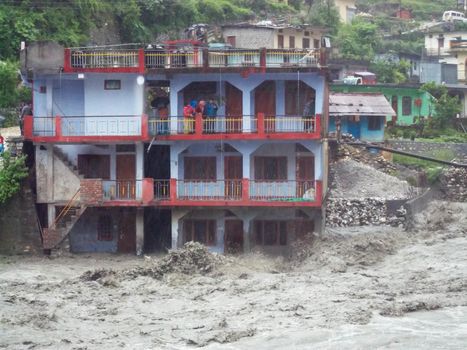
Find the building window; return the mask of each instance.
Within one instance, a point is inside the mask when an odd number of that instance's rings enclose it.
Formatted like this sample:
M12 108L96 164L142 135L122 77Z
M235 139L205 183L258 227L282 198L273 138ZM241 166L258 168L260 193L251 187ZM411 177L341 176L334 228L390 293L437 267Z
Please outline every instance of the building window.
M100 241L112 241L113 239L112 226L112 217L109 215L102 215L98 217L98 223L97 227L98 239Z
M316 49L320 47L320 40L318 39L314 39L314 48Z
M110 179L110 155L100 155L78 154L78 170L85 178L100 179Z
M295 48L295 37L293 36L289 36L289 48Z
M285 221L258 220L254 222L255 237L256 245L267 246L283 246L287 245L287 222Z
M255 175L255 180L287 180L287 157L255 157L254 161Z
M411 115L412 113L412 98L409 96L404 96L402 99L402 114L405 115Z
M302 41L302 48L310 48L310 39L308 38L303 38Z
M215 181L216 179L216 157L184 157L184 180L192 180Z
M105 80L104 86L105 90L120 90L121 88L121 80Z
M278 35L278 48L284 48L284 36L282 35Z
M438 40L438 44L439 48L444 48L444 37L439 37Z
M304 31L304 36L310 36L310 32L308 31Z
M384 117L368 117L368 130L381 130L382 124L382 118Z
M198 242L207 245L211 246L216 244L216 220L184 220L184 243L191 241Z

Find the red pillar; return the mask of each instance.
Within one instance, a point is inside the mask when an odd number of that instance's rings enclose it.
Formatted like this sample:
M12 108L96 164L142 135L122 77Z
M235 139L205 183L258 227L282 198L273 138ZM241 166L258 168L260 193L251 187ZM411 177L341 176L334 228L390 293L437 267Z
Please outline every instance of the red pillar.
M248 202L250 198L249 197L249 179L245 178L242 178L242 201L244 202Z
M67 48L66 48L64 52L64 66L63 68L64 72L70 72L72 71L71 64L71 49Z
M148 140L149 138L148 118L148 115L144 114L143 114L141 118L141 136L143 140Z
M264 113L260 112L257 115L257 124L258 136L263 136L264 138L265 130L265 117Z
M171 202L175 202L177 198L177 187L176 189L177 184L177 180L173 178L171 178L170 181L170 200Z
M148 204L154 200L154 179L152 178L143 178L142 181L142 201L144 204Z
M23 132L25 139L31 140L33 136L33 116L24 116L23 123L24 121L23 128Z
M145 72L145 58L144 49L142 48L141 47L138 51L138 72L142 74L146 73Z
M322 185L322 181L320 180L316 180L315 183L315 190L316 196L315 200L320 206L322 203L323 189Z
M60 116L56 116L55 119L55 136L57 139L61 139L62 135L61 121L61 117Z
M321 116L320 114L316 114L315 119L315 128L314 132L318 134L322 133L321 132Z

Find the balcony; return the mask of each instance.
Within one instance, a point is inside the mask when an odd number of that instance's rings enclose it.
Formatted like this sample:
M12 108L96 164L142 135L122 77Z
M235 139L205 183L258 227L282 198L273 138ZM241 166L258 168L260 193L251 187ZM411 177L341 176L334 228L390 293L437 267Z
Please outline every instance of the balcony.
M214 118L203 118L200 114L192 118L176 117L172 117L169 119L151 118L148 123L149 132L151 136L157 136L157 140L198 140L239 139L297 139L301 138L312 139L320 139L320 115L306 117L300 116L266 116L259 112L256 116L248 116L248 115L235 117L218 116Z
M154 201L166 206L279 206L286 207L305 206L316 207L321 205L322 191L322 182L318 180L259 181L246 179L230 180L196 181L171 179L169 180L154 180Z
M291 207L320 207L322 202L322 182L318 180L309 180L263 181L244 179L230 180L197 181L172 179L162 180L155 180L151 178L145 178L141 180L117 180L85 179L81 180L80 193L80 202L88 206L158 206L169 207L180 206L230 206L249 207L258 206Z
M24 133L25 139L35 142L65 143L92 142L96 143L103 142L135 141L148 142L155 136L159 140L217 140L236 139L240 140L265 139L290 140L305 139L319 139L321 131L321 119L320 115L306 117L298 116L265 116L261 112L255 116L248 116L230 117L220 116L210 119L204 119L200 114L193 118L173 117L164 120L151 118L148 122L148 116L69 116L39 117L25 116L24 121Z
M106 72L143 73L147 70L161 69L168 70L188 70L197 69L217 71L222 68L257 68L263 71L270 68L291 68L295 67L310 68L317 68L325 65L325 53L320 49L209 49L205 47L194 46L182 49L175 49L170 47L155 49L65 49L65 63L64 72Z
M144 141L148 139L147 122L147 116L142 116L132 115L130 116L71 116L39 117L25 116L24 121L24 135L26 139L36 142L100 142L123 141Z

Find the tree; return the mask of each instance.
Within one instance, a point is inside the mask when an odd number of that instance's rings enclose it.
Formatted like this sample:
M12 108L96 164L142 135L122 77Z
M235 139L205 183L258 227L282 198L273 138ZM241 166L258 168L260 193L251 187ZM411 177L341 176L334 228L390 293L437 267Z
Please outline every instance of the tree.
M330 29L330 35L336 35L339 28L340 22L340 18L339 13L335 5L333 0L315 0L309 4L311 4L309 8L307 21L312 25L325 27Z
M434 109L435 107L435 118L434 118L431 126L435 129L441 129L447 127L452 121L462 110L462 104L457 96L450 96L448 93L448 89L443 85L438 85L434 82L430 82L422 85L421 89L428 92L436 99Z
M28 170L25 164L25 156L20 157L16 158L11 157L11 154L7 151L0 155L1 160L0 165L0 204L6 203L14 194L18 192L20 188L20 181L28 176Z
M407 72L410 67L410 63L405 60L401 60L397 62L394 62L386 60L377 60L372 62L370 66L370 70L376 74L378 82L383 83L391 83L400 84L405 82L408 80L408 76Z
M18 84L18 68L17 64L12 62L6 61L4 62L0 61L0 82L1 80L0 89L0 108L7 108L14 107L18 102L19 93L17 88Z
M366 60L370 61L373 60L376 51L381 44L381 39L378 34L376 25L357 19L350 24L346 24L341 27L338 34L337 41L340 53L343 58L358 60Z

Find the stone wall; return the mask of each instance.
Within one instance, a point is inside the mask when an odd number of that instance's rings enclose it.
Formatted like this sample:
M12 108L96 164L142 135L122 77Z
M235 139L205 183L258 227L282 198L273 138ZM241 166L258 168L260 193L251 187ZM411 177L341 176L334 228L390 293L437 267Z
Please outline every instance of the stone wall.
M465 163L467 162L467 143L446 143L424 142L420 142L400 140L392 140L385 142L388 147L403 151L409 152L421 155L431 155L433 151L437 151L443 149L448 149L452 151L458 159Z
M42 246L40 234L36 218L36 210L34 201L34 197L26 179L23 183L22 190L6 203L0 206L0 254L38 254L42 253Z

